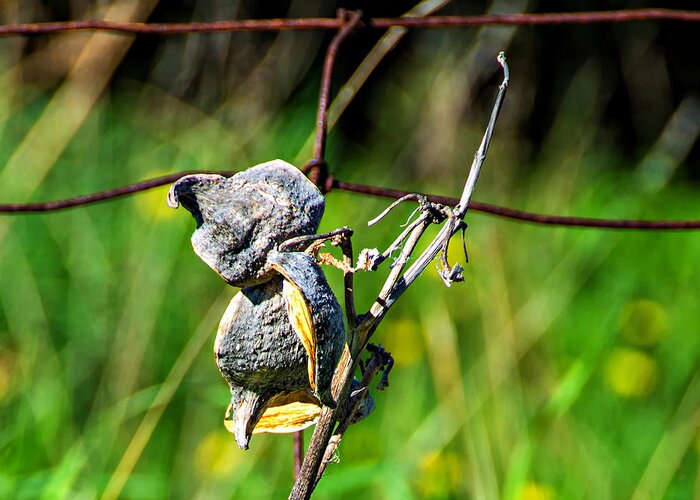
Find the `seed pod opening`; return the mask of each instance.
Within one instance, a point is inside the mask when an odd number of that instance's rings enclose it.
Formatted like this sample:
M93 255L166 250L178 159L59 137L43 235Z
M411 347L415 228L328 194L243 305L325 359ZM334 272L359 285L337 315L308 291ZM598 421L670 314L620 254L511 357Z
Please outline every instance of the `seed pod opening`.
M226 428L229 432L233 433L240 448L247 450L251 434L264 433L288 433L300 431L316 423L321 412L321 403L307 391L297 391L289 394L281 393L266 401L260 401L265 398L250 391L240 390L233 394L232 401L226 412L224 422Z

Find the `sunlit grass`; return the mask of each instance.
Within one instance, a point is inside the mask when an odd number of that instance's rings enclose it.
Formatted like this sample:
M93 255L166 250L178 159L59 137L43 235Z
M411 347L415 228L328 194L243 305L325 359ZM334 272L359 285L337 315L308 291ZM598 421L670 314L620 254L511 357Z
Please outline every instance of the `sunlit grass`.
M389 498L622 498L649 493L691 498L696 484L700 451L697 372L700 359L699 234L632 233L535 227L469 213L467 239L470 260L465 283L445 289L432 266L389 315L375 337L397 360L386 392L375 391L376 412L350 430L318 491L318 498L384 497ZM289 490L292 473L292 436L255 435L249 451L240 451L222 425L229 394L210 355L217 315L211 308L235 294L194 255L188 241L194 223L186 213L166 208L163 188L128 199L58 213L1 219L0 277L0 497L99 497L118 471L127 497L283 497ZM99 190L185 168L238 168L258 158L293 157L306 137L314 117L313 92L277 112L275 122L254 138L150 87L130 88L99 103L38 188L36 199L49 199ZM575 74L544 150L526 175L509 154L513 131L502 121L475 197L542 211L616 217L691 217L698 190L672 181L652 191L639 187L645 171L625 163L612 148L595 146L599 127L601 72L592 64ZM449 143L439 171L422 170L408 160L425 145L424 102L450 98L428 69L409 82L396 74L377 84L377 100L388 104L370 117L373 134L366 144L349 144L340 134L329 158L338 177L456 195L482 127L480 117L458 120L460 140ZM322 231L348 225L356 229L355 249L386 246L412 209L406 206L372 229L365 225L387 202L336 192L329 195ZM3 124L15 139L31 128L46 103L37 99ZM387 270L357 277L358 305L368 307ZM0 139L0 159L13 156L17 140ZM455 240L449 259L462 261L461 245ZM340 290L340 274L331 268L328 280ZM27 193L26 189L2 193L8 200ZM397 101L404 117L390 111Z

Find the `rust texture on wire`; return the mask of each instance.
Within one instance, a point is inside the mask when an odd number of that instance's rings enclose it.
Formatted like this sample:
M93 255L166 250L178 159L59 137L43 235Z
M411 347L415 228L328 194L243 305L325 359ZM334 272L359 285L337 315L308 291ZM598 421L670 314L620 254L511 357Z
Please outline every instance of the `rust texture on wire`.
M172 35L195 33L210 33L244 31L323 30L341 29L346 23L343 18L299 18L289 19L231 20L207 22L169 23L150 23L114 22L99 20L9 24L0 26L0 36L46 34L70 31L103 31L116 33L135 34ZM382 29L393 27L428 28L465 27L492 25L526 25L612 23L642 21L646 20L700 22L700 12L696 11L654 8L642 9L559 13L538 13L502 15L446 16L436 16L420 18L403 17L399 18L373 18L364 20L363 24L369 28Z
M681 220L675 221L647 220L609 219L551 215L530 212L476 201L471 201L470 209L476 211L513 220L552 226L568 226L586 228L654 230L700 230L700 220ZM96 193L66 199L47 202L12 204L0 204L0 214L42 213L55 211L102 202L134 194L169 184L186 175L197 173L214 173L226 176L235 175L234 171L190 170L159 177ZM366 195L396 199L412 193L408 191L347 182L330 177L328 184L334 189ZM430 201L453 206L459 201L455 198L431 194L424 194Z
M675 221L653 220L607 219L582 217L549 215L536 213L475 201L471 201L469 205L470 210L476 211L509 219L537 224L555 226L567 226L587 228L617 229L660 230L687 230L700 229L700 220L681 220ZM334 179L332 184L335 189L367 195L393 199L398 199L412 192L407 191L346 182ZM423 193L431 201L453 207L459 200L455 198Z
M325 160L325 152L328 129L328 111L332 82L333 71L339 47L351 32L359 25L362 15L360 11L349 12L339 8L338 13L338 19L343 23L328 46L324 61L319 94L315 138L313 150L313 158L302 170L325 194L330 188L326 183L328 172Z
M65 31L86 30L138 34L175 34L235 31L334 29L338 30L326 53L320 91L313 158L303 169L324 192L337 189L366 195L397 199L410 193L401 190L347 182L336 179L328 174L324 158L327 132L327 113L334 63L339 46L351 31L359 25L381 29L397 26L416 28L441 28L454 26L575 24L653 20L700 21L700 12L664 9L639 9L618 11L472 16L439 16L423 18L385 18L363 19L360 11L339 11L337 18L274 19L165 24L121 23L102 21L80 21L0 25L0 36L42 34ZM603 219L539 214L501 206L472 201L469 208L477 211L514 220L546 225L615 229L659 230L687 230L700 229L700 220L686 220L672 221ZM235 173L230 171L208 171L193 170L163 176L101 192L55 201L31 203L0 203L0 214L42 213L82 206L127 196L171 183L183 176L194 173L216 173L229 176ZM427 198L438 203L454 206L458 200L449 197L427 194Z

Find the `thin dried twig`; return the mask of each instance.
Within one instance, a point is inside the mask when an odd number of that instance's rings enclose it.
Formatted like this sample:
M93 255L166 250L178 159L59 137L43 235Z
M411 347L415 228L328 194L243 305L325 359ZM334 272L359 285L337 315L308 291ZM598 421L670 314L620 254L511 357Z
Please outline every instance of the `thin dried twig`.
M345 308L348 324L351 330L356 326L357 320L354 302L353 279L354 281L353 254L351 238L353 234L353 230L347 227L343 227L330 232L314 235L306 235L289 239L281 244L278 249L281 251L317 251L327 240L331 245L340 247L343 254L343 261L340 263L336 263L333 257L327 254L330 258L322 259L322 262L334 265L343 271L344 276Z
M410 193L401 197L390 205L376 217L368 222L367 225L371 226L379 222L395 208L400 204L405 201L413 200L414 201L420 201L420 195L414 193Z
M425 223L425 219L419 218L408 225L382 254L373 259L369 268L371 270L376 270L380 264L388 258L398 249L414 230Z
M356 395L345 409L344 416L338 424L326 448L316 479L316 484L320 480L328 464L333 462L333 458L344 435L350 426L366 416L374 408L359 408L371 400L369 396L369 389L373 379L382 371L382 377L377 387L380 391L388 386L388 374L393 366L394 361L390 354L381 347L368 344L366 349L370 354L369 360L361 365L362 379L352 394Z
M296 479L300 471L303 460L304 454L304 446L303 431L298 431L293 434L294 460L294 478Z
M499 53L498 60L504 70L504 79L500 86L494 107L485 133L480 146L474 158L460 201L453 210L452 218L462 220L469 206L473 191L487 153L491 138L509 83L509 71L503 53ZM376 302L370 313L376 312L380 318L415 280L435 257L440 250L459 228L459 224L445 224L436 237L401 278L400 282L382 302Z

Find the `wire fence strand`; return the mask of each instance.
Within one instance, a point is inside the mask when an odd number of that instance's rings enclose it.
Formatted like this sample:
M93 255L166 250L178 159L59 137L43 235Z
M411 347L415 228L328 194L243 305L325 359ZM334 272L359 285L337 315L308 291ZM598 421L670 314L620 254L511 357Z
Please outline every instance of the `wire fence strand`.
M630 10L499 15L410 17L361 19L360 11L351 11L333 18L270 19L158 24L148 23L114 22L95 20L0 25L0 36L49 34L70 31L103 31L116 33L165 35L246 31L267 31L335 29L344 36L353 27L361 25L369 28L386 29L393 27L420 28L470 27L492 25L530 25L608 23L647 21L667 21L700 22L700 11L662 9L634 9ZM535 224L587 228L649 230L700 230L700 220L636 220L578 217L540 214L502 206L472 201L470 209L513 220ZM30 203L0 203L0 214L10 215L51 212L121 198L171 183L185 175L196 173L217 173L228 177L236 173L229 171L192 170L159 177L95 193L54 201ZM366 195L397 199L410 193L402 190L347 182L329 176L323 180L323 191L335 189ZM316 161L322 160L326 126L325 121L317 127ZM326 64L330 68L322 83L329 89L333 62L338 47L329 53ZM454 198L429 194L424 195L432 201L453 206L459 201ZM319 115L327 112L323 98L329 98L323 86L319 98Z
M209 22L163 23L112 22L100 20L90 20L8 24L0 26L0 36L48 34L71 31L100 31L129 34L178 35L184 34L253 31L324 30L337 30L342 28L345 23L343 19L333 18L297 18L288 19L225 20ZM439 16L426 17L374 18L365 19L363 23L366 27L376 29L386 29L392 27L423 28L471 27L477 26L502 25L516 26L523 25L613 23L647 21L667 21L700 22L700 12L696 11L658 8L642 9L556 13L531 13L507 15Z
M595 218L541 214L472 200L469 206L471 210L508 219L540 225L606 229L637 230L700 230L700 220L642 220ZM55 201L31 203L0 203L0 214L24 214L53 212L112 200L139 193L172 183L185 175L206 173L233 176L236 171L198 170L189 170L154 178L108 190ZM403 190L342 181L331 177L327 185L332 189L365 195L393 199L397 199L413 192ZM419 192L433 202L453 206L459 202L457 198Z

